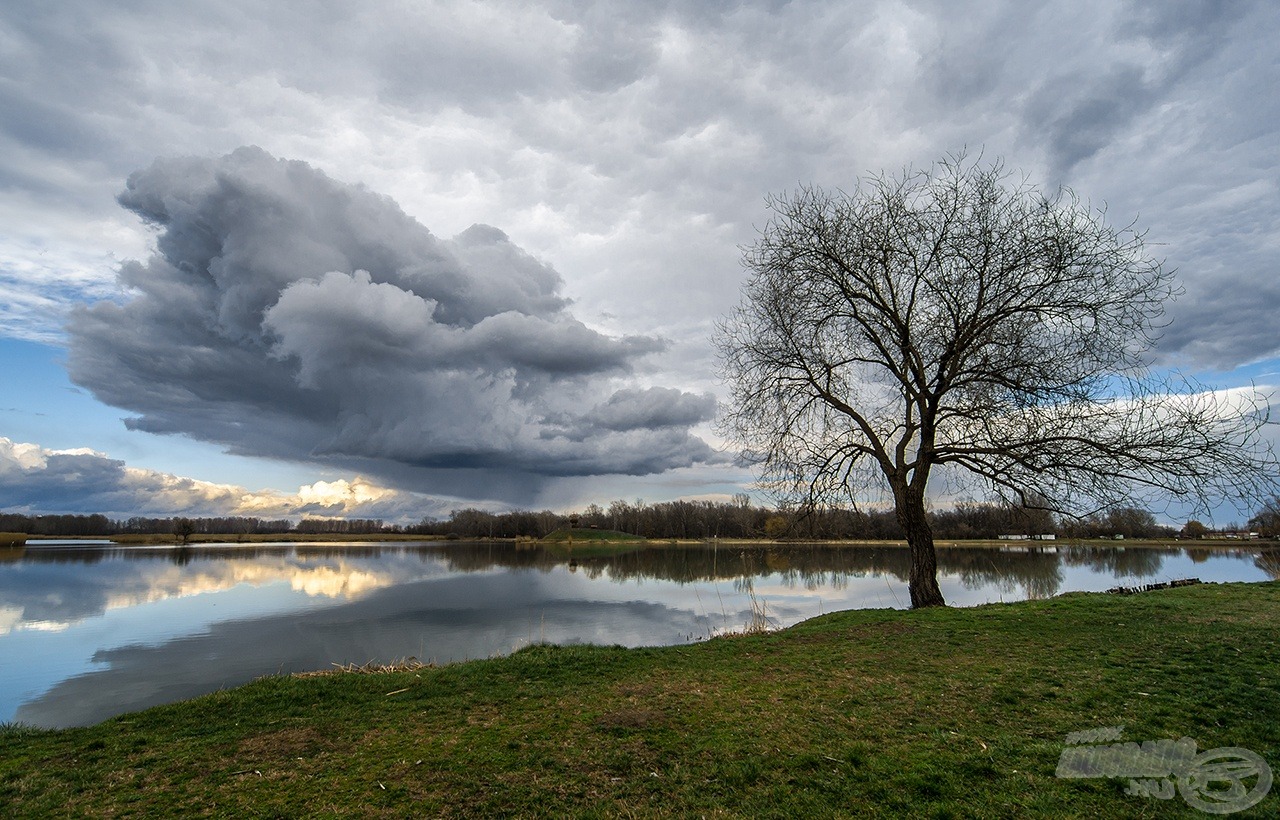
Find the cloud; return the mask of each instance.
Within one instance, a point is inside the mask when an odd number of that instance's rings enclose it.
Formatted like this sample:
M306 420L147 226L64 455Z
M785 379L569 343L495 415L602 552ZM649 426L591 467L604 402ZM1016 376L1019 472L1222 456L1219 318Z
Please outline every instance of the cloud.
M713 416L715 412L715 398L709 394L698 396L666 388L650 388L646 390L619 390L605 402L595 407L585 417L591 424L602 428L619 431L638 429L680 428L696 424Z
M691 634L707 634L721 618L674 605L641 601L575 600L563 589L567 583L559 573L485 573L403 582L415 569L403 565L395 586L371 590L364 597L324 607L217 622L188 639L108 647L94 653L92 667L83 674L60 680L46 692L19 705L12 719L38 726L60 727L91 724L116 714L191 697L248 682L263 675L331 669L334 664L368 662L372 657L386 662L414 654L438 663L509 653L536 638L555 643L594 642L637 646L686 641ZM477 601L503 601L502 608L477 606ZM418 575L437 564L418 560Z
M180 516L199 517L245 516L268 519L314 517L370 518L395 523L415 523L425 517L439 517L458 504L454 501L386 488L361 477L316 482L289 493L272 490L253 491L239 486L213 483L129 466L123 461L88 449L53 450L0 437L0 497L5 498L5 511L32 514L76 514L99 513L115 519Z
M61 631L112 610L132 608L160 601L223 592L239 586L286 586L309 597L356 600L377 589L445 574L437 561L422 560L431 556L401 546L362 551L363 555L290 550L268 545L260 547L239 546L233 560L207 553L196 557L175 555L139 554L140 560L122 560L120 551L89 551L89 558L82 553L71 559L94 561L94 570L87 574L67 570L68 555L60 550L28 553L30 573L0 573L0 637L15 630Z
M986 2L949 16L949 4L918 3L937 32L910 93L908 108L923 115L931 132L1005 157L1008 165L1049 188L1065 184L1107 211L1111 221L1146 229L1155 254L1177 269L1187 294L1170 308L1172 323L1158 345L1163 362L1187 367L1226 370L1280 353L1280 332L1267 316L1280 294L1274 271L1280 263L1280 229L1275 221L1278 164L1272 150L1280 120L1280 104L1259 90L1280 83L1280 66L1264 57L1280 28L1280 7L1270 3L1154 2L1139 0L1127 3L1038 4Z
M1240 20L1245 4L1228 5L1197 2L1156 3L1139 0L1114 20L1118 37L1102 65L1077 65L1052 73L1035 87L1027 99L1024 132L1027 139L1047 145L1053 174L1061 180L1075 165L1114 144L1137 123L1149 118L1152 107L1178 93L1177 85L1227 44L1232 26Z
M334 181L305 163L278 160L255 148L243 148L218 159L164 159L131 176L120 202L159 230L154 257L122 266L119 279L131 291L125 303L104 302L76 311L69 326L68 373L102 401L135 412L129 427L154 433L183 434L251 454L356 467L423 490L453 491L452 469L516 472L533 488L547 476L657 473L718 458L708 445L688 431L714 414L714 401L675 390L642 391L615 387L631 374L637 360L666 346L655 336L606 336L571 316L556 272L519 249L498 229L476 225L452 240L440 240L383 196Z
M391 195L407 215L430 227L466 275L454 300L384 276L386 268L325 264L323 247L281 246L278 253L321 266L303 278L242 277L219 297L212 340L204 323L189 325L193 344L172 350L170 327L152 344L138 337L127 354L183 386L205 377L195 400L163 381L117 373L123 406L145 391L154 399L136 411L136 428L201 435L243 453L301 454L390 483L530 500L544 485L539 473L501 473L479 466L512 452L519 472L557 440L583 471L601 468L600 437L580 439L584 414L610 397L592 389L571 396L575 379L624 390L658 384L697 396L714 388L710 327L735 304L742 275L737 254L765 217L762 196L809 182L848 189L859 174L923 165L966 144L1051 187L1066 183L1123 222L1135 217L1188 288L1159 347L1164 363L1225 370L1280 354L1280 329L1270 317L1280 297L1276 133L1280 120L1280 66L1271 57L1280 19L1277 3L1193 0L1040 4L993 0L957 6L935 0L597 4L540 2L318 4L307 10L234 0L113 4L70 0L0 10L0 97L8 116L0 125L0 333L61 344L72 304L130 298L115 287L121 258L146 259L149 234L112 200L125 175L175 148L212 158L249 143ZM325 314L305 298L348 292L371 304L381 284L435 305L433 320L461 331L432 338L474 356L487 330L517 363L518 412L478 411L500 446L469 442L453 454L388 429L386 419L299 384L304 316ZM457 408L436 407L453 384L441 376L439 389L409 388L401 409L455 419L472 411L478 387L457 396ZM542 348L515 344L518 323L536 318L558 336ZM674 473L614 486L624 495L674 492ZM578 363L563 358L574 320L594 334ZM258 333L279 359L236 348L238 371L224 340L248 346ZM355 231L400 242L407 232L381 222ZM289 338L266 337L265 316L288 289L290 298L271 315ZM338 371L315 360L307 368L314 385L337 379ZM465 231L475 221L500 225L511 239L502 243L485 228ZM624 364L589 377L580 371L610 359ZM272 246L226 249L264 260ZM680 489L701 493L696 464ZM364 430L373 453L348 454ZM93 320L133 322L137 308ZM405 327L374 323L373 329L400 339ZM334 353L336 340L319 326L317 343ZM406 440L417 454L404 460L391 450ZM141 287L183 287L175 275ZM275 405L251 399L274 389ZM603 482L582 478L588 496Z

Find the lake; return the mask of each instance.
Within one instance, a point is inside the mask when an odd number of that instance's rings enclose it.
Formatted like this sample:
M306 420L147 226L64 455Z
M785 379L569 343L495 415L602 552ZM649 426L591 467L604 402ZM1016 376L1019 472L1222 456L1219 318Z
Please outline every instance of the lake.
M812 545L651 547L609 557L576 559L510 543L280 544L132 547L47 543L0 552L0 719L47 727L90 725L111 716L239 685L261 676L411 658L436 663L497 656L536 642L659 645L687 643L742 629L762 610L774 627L844 608L907 607L908 552L903 548ZM1280 551L1266 547L1221 550L1058 546L939 549L940 584L949 604L963 606L1196 577L1207 582L1273 580L1280 576Z

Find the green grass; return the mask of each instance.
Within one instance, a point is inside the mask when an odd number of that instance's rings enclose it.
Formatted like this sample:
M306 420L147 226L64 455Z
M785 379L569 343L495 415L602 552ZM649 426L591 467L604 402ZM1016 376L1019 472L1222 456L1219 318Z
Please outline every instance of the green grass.
M1126 741L1192 737L1201 749L1244 746L1280 768L1280 583L1196 586L1127 596L1071 594L1048 600L958 609L847 611L812 619L786 631L663 648L533 647L506 658L397 672L268 678L245 687L114 719L96 727L58 731L0 728L0 807L17 816L122 815L306 816L333 813L366 816L556 816L1203 817L1182 801L1126 796L1126 780L1059 780L1053 774L1068 732L1123 724ZM1276 816L1280 800L1275 794L1241 816Z
M540 543L595 542L643 542L647 540L642 536L622 532L614 530L598 529L572 529L562 528L552 532L540 539Z
M580 558L607 557L632 551L649 545L648 540L641 536L613 530L591 529L568 529L562 528L548 534L534 544L553 555Z

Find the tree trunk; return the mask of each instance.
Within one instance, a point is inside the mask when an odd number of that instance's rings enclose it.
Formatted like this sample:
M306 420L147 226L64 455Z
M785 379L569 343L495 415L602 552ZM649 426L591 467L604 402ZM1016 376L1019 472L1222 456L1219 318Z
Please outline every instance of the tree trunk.
M909 578L909 590L913 609L935 606L945 606L945 602L937 582L937 564L932 531L925 513L923 490L908 486L895 489L895 508L896 516L906 535L910 553L911 562Z

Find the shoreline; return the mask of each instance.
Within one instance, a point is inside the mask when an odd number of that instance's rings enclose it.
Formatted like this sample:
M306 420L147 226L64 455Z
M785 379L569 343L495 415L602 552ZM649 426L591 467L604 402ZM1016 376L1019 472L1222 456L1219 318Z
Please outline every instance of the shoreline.
M64 542L111 542L86 544L90 547L134 546L181 547L220 546L242 544L386 544L423 542L443 546L460 543L494 543L520 545L526 547L564 547L568 541L545 542L531 537L453 538L431 535L387 534L284 534L221 534L193 535L186 545L179 544L173 537L160 534L102 536L27 536L25 547L39 547L50 541L63 542L52 546L73 546ZM1059 538L1054 540L1012 539L938 539L933 546L938 549L961 548L982 548L1048 550L1063 547L1235 550L1253 548L1280 548L1280 541L1269 539L1121 539L1077 539ZM744 538L673 539L659 538L604 542L586 538L580 542L584 545L613 545L630 548L677 546L693 547L744 546L781 546L907 548L906 540L869 540L865 539L831 540Z

